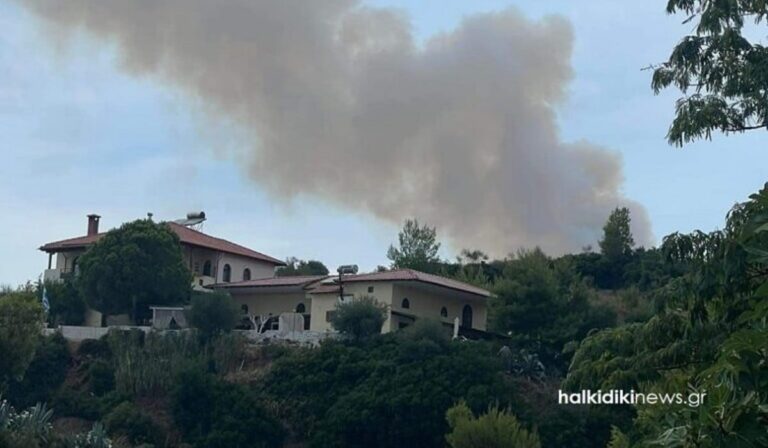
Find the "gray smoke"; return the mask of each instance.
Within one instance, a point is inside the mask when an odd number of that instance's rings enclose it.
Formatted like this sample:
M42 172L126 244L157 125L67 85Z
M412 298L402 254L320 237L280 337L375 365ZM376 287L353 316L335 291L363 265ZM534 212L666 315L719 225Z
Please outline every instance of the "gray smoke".
M587 142L565 143L559 139L555 111L564 98L571 73L572 31L568 22L555 16L531 22L514 9L469 17L454 31L435 36L422 45L416 43L407 19L394 10L371 8L352 0L297 1L207 0L122 1L118 0L23 1L56 32L83 31L117 45L124 68L135 75L150 75L200 99L209 112L241 123L253 139L248 171L253 180L278 195L311 194L397 223L412 215L435 226L457 248L479 248L498 256L534 244L553 254L571 251L596 242L610 210L617 206L631 207L635 241L644 245L652 239L645 208L623 196L621 159L615 154Z

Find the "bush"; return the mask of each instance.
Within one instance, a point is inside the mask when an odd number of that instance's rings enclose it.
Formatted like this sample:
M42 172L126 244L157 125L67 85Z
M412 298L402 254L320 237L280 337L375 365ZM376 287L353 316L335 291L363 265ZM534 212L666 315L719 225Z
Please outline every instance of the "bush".
M162 433L161 429L153 420L149 415L130 402L125 401L113 409L110 413L106 415L103 422L112 437L125 437L131 444L136 445L145 443L158 444L162 443Z
M40 342L40 333L44 320L44 312L40 303L32 293L20 292L0 293L0 390L2 390L3 382L9 379L20 379L34 358L35 352Z
M48 313L48 323L54 326L59 325L81 325L85 319L86 305L84 300L78 289L71 280L66 280L62 282L46 282L44 289L48 299L50 306Z
M367 338L381 333L382 326L386 319L386 313L387 309L385 305L381 304L371 297L366 296L359 299L354 299L346 303L337 304L336 310L331 320L331 324L336 330L353 338L358 340Z
M460 402L445 413L451 429L450 433L446 435L446 439L452 448L540 448L541 444L536 432L530 432L521 426L514 415L494 407L489 408L488 412L478 417L474 416L466 403Z
M98 339L89 339L82 341L78 349L78 354L82 357L98 358L107 360L112 358L112 352L108 340L108 334Z
M510 393L493 345L479 342L449 342L440 344L426 338L411 341L399 334L388 334L359 343L350 344L342 341L325 342L317 349L298 349L276 360L260 384L264 394L274 405L281 420L291 422L291 429L308 440L310 446L375 447L412 447L443 446L448 428L444 412L462 397L475 409L487 409L488 405L497 401L504 405Z
M219 334L231 331L237 323L240 317L240 310L230 295L225 293L217 292L210 293L197 293L192 296L191 307L187 310L186 315L188 321L191 327L196 328L204 339L208 340Z
M91 363L88 368L88 386L90 391L97 396L103 395L115 389L115 377L113 365L106 361L99 359Z
M11 380L8 385L7 396L10 402L19 407L27 407L32 406L39 402L46 402L50 400L52 395L61 385L65 380L71 360L67 347L66 341L59 333L47 337L39 336L40 342L37 350L21 381Z
M225 382L212 375L195 370L188 370L180 373L172 400L172 407L175 422L181 430L185 440L197 447L281 447L284 437L284 432L279 422L266 411L257 400L253 392L245 386Z

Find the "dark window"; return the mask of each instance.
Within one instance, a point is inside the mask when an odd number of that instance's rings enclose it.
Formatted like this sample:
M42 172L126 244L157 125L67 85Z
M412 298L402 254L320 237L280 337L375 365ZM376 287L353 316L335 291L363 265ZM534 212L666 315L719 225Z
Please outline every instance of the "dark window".
M211 261L209 260L207 260L204 262L202 275L207 276L211 276L212 268Z
M249 268L245 268L243 272L243 279L244 281L251 280L251 272Z
M402 300L401 307L405 309L409 309L410 307L410 303L408 298L405 298Z
M229 264L225 264L223 270L223 282L231 282L231 267Z
M334 311L327 311L326 314L326 322L331 322L336 313L335 309Z
M399 322L398 324L398 328L401 329L403 329L409 326L409 323L405 322Z
M373 293L374 291L374 286L369 286L368 289L368 293Z
M71 272L76 273L77 273L79 256L75 256L72 262L72 268Z
M446 307L442 307L440 311L440 316L444 318L447 318L448 314Z
M302 314L306 312L306 309L304 304L303 303L299 303L296 307L296 313L300 313Z
M244 314L248 314L248 306L247 304L243 304L242 306L241 304L241 310L243 313Z
M472 328L472 324L473 314L472 308L468 305L465 305L462 312L462 319L461 326L465 327L466 328Z

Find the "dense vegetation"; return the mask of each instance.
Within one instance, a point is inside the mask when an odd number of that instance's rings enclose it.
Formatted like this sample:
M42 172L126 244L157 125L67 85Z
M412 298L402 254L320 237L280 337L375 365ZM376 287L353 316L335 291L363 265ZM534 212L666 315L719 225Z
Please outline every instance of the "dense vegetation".
M328 341L315 348L251 344L231 331L237 312L228 297L194 297L189 317L196 330L163 332L113 331L103 338L72 345L57 335L41 336L43 322L78 324L86 303L107 314L128 313L139 319L147 304L186 301L189 297L189 277L181 264L176 237L163 226L140 220L111 233L82 258L80 280L0 292L0 447L192 446L197 447L601 447L768 447L768 184L727 215L723 231L668 234L656 248L634 247L629 210L617 207L607 218L598 250L552 257L533 247L494 261L480 250L464 249L455 262L439 259L438 229L409 219L388 254L392 268L412 268L447 276L491 289L489 327L496 337L489 341L452 340L440 324L423 319L399 333L380 335L384 310L370 299L339 306L332 325L349 337ZM765 47L741 36L746 21L753 18L759 27L768 14L766 1L669 0L668 12L685 12L696 28L654 72L654 90L675 86L683 91L668 138L677 145L715 132L738 132L766 127L767 54ZM698 404L562 405L557 402L560 391L592 389L707 395ZM292 259L279 275L327 274L321 262ZM39 300L45 295L51 305L46 317Z

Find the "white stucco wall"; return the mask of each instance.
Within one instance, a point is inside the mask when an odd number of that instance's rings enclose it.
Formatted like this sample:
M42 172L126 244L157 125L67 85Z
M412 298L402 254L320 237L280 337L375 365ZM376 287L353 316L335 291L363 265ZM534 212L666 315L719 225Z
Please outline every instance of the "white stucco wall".
M275 267L273 264L235 255L222 253L218 261L216 276L217 282L224 282L223 274L225 265L229 264L231 268L231 281L234 282L242 281L244 270L248 267L251 271L251 279L257 279L274 277L275 273Z
M281 293L239 293L235 290L229 292L238 306L244 305L248 305L248 313L254 315L277 315L288 312L294 312L298 303L303 303L307 313L311 313L311 299L303 292Z
M461 320L463 307L468 304L472 309L473 315L472 328L486 331L487 309L486 299L471 295L418 287L414 287L407 285L399 284L394 286L393 293L393 302L392 309L424 318L436 319L453 324L455 316ZM404 298L409 298L410 309L403 309L401 305ZM447 318L441 318L440 311L442 307L446 307L448 314Z

